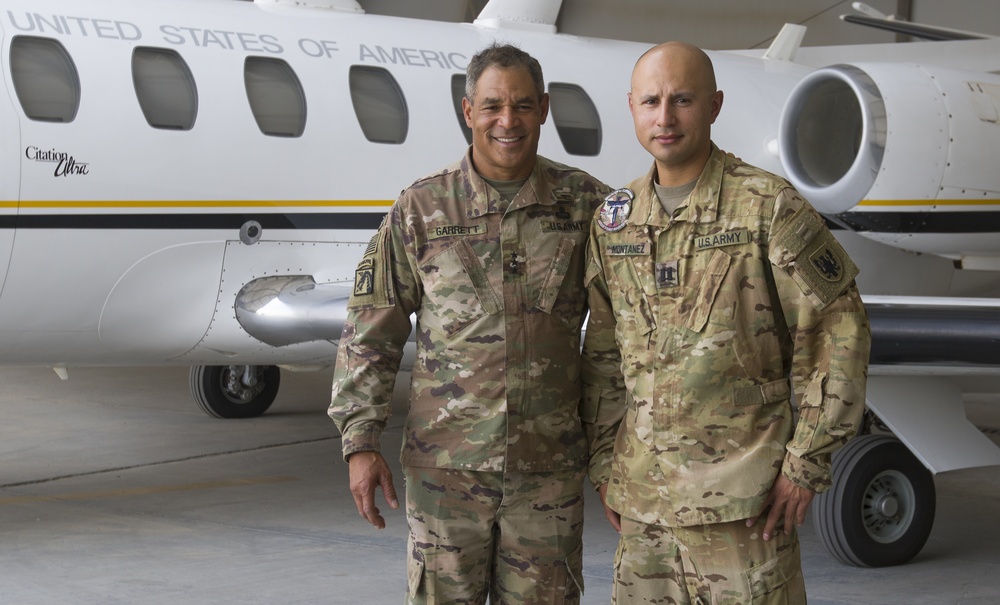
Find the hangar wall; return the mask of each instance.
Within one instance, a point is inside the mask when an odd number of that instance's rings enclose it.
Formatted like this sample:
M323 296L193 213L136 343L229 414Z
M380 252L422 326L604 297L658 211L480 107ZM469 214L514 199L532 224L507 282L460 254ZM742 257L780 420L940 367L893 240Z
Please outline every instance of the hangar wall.
M715 0L711 2L696 2L692 0L564 0L558 23L561 32L584 36L644 41L653 43L671 39L685 40L709 49L766 48L784 23L791 22L809 26L804 43L808 46L896 42L895 34L843 22L838 15L852 12L850 0ZM993 0L868 0L867 4L888 15L909 7L911 20L947 27L974 31L1000 36L1000 2ZM472 21L487 1L482 0L358 0L368 13L451 21Z

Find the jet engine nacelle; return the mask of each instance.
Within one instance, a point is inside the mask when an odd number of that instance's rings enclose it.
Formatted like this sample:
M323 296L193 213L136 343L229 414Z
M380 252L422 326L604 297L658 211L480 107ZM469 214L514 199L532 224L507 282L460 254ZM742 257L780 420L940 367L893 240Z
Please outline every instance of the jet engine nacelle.
M1000 76L930 67L914 64L859 63L828 66L810 73L794 88L781 114L779 129L780 159L788 179L821 212L832 216L848 211L863 200L893 200L895 204L926 205L927 200L995 199L1000 189L1000 174L994 160L1000 150Z

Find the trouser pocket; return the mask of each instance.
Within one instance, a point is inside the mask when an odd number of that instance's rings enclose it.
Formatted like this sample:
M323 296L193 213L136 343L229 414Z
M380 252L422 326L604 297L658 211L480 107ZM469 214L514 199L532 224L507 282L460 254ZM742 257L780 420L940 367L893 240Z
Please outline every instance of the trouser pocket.
M804 583L801 566L798 540L796 540L792 548L788 548L770 560L747 571L745 575L749 586L752 605L804 605L806 601Z

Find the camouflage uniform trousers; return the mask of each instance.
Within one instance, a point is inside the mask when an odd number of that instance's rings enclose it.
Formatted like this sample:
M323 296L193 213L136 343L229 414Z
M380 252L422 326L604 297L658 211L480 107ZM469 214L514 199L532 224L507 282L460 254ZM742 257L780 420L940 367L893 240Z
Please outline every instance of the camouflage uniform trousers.
M612 604L617 605L666 603L680 605L805 605L806 599L797 533L787 536L780 530L766 543L760 535L764 522L762 517L754 527L747 528L744 520L703 526L669 527L645 524L623 517L621 535L615 558Z
M407 517L410 531L408 565L408 605L460 604L484 604L489 596L491 605L577 605L583 589L582 568L583 485L585 469L527 473L482 472L404 466Z

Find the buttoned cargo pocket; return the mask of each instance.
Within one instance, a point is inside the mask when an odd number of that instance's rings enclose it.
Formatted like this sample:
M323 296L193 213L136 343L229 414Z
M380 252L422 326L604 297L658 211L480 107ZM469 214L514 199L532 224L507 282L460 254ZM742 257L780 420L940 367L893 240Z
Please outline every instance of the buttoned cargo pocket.
M745 574L751 596L751 605L788 605L806 602L805 592L800 560L799 546L797 540L793 547L786 550L770 560L749 570Z
M652 364L655 356L654 325L652 307L644 295L639 293L633 304L626 309L620 309L616 318L616 342L623 355L623 372L627 375L633 370L637 370Z
M574 239L567 237L562 237L539 289L536 308L551 314L558 299L558 295L569 269L575 247Z
M584 582L582 574L583 556L581 543L569 556L566 560L561 562L554 572L554 585L556 589L549 602L553 605L562 605L566 603L578 603L584 591Z
M716 250L705 269L699 284L692 292L695 298L685 325L689 329L696 332L701 332L707 323L727 274L732 259L728 254L720 250Z
M433 257L420 266L425 292L424 304L420 314L420 320L422 325L451 336L459 332L476 320L499 311L501 307L500 301L490 284L484 267L467 240L463 239Z
M410 598L410 602L419 602L418 598L422 593L421 589L424 584L425 567L423 561L411 556L407 562L408 590L408 594Z

